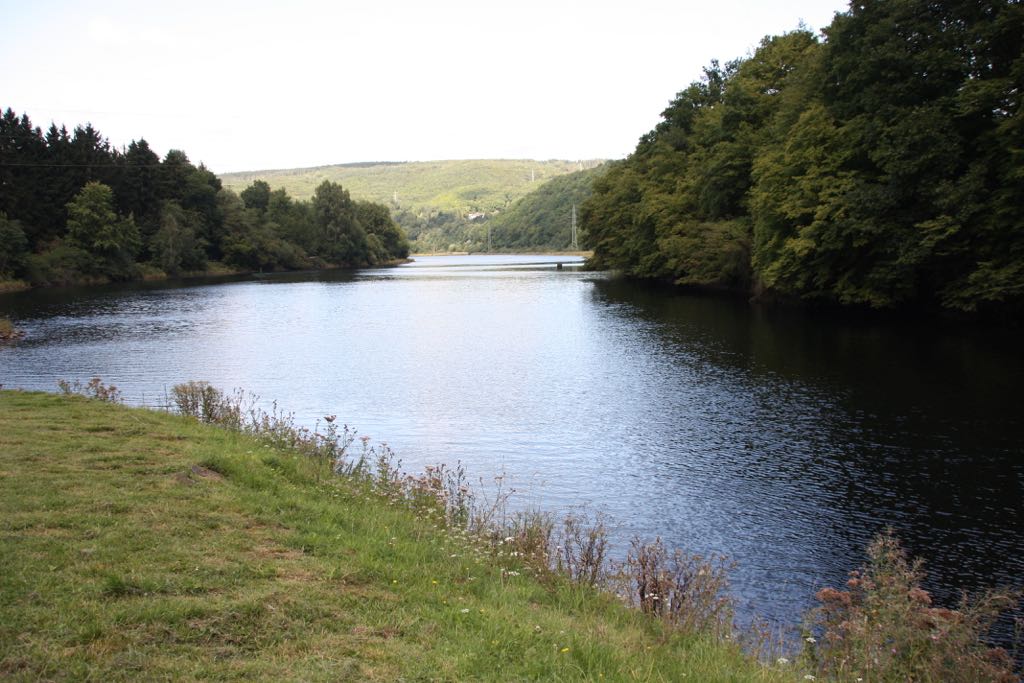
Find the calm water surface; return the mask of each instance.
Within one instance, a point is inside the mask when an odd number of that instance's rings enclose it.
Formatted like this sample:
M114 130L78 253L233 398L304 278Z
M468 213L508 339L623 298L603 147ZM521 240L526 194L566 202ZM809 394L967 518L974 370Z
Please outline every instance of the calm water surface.
M565 257L423 257L404 267L350 273L283 275L218 284L154 285L32 292L0 298L0 311L28 332L27 339L0 350L0 384L53 391L58 379L102 378L121 387L130 403L161 404L170 385L201 378L225 389L240 387L276 401L307 425L328 413L394 448L410 471L438 462L463 462L475 478L505 473L516 488L518 503L562 511L583 504L609 515L619 550L635 534L698 551L723 553L739 562L732 581L744 611L794 623L818 587L838 584L863 560L863 548L874 533L892 525L912 552L927 559L929 587L948 598L959 589L997 583L1024 583L1024 399L1024 365L1019 338L995 332L955 332L917 326L813 319L793 312L765 311L740 300L696 297L646 288L554 264Z

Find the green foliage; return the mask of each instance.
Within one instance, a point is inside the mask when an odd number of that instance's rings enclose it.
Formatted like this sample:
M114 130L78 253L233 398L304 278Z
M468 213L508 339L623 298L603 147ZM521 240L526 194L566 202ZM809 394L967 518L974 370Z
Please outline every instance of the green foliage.
M357 219L367 233L368 242L371 246L370 253L372 263L380 263L399 258L406 258L409 253L409 244L405 234L394 220L386 206L365 201L356 201L356 215Z
M605 165L595 168L557 176L518 200L508 209L488 219L491 235L492 248L499 250L565 250L571 247L571 217L573 205L580 206L590 196L593 181L605 171Z
M96 274L99 268L95 258L84 249L66 244L59 244L38 254L32 254L27 258L26 269L26 279L35 286L65 286L83 283L102 282L103 278Z
M255 180L253 183L239 194L247 209L252 209L263 212L267 210L271 193L270 185L266 182L262 180Z
M301 200L311 198L317 186L325 180L342 184L354 197L390 207L396 221L412 242L412 248L418 251L480 250L486 247L486 230L479 220L470 220L469 214L483 214L492 218L502 215L519 199L536 190L552 179L576 171L581 167L588 169L600 164L595 161L461 160L405 163L371 163L298 169L226 174L221 177L225 187L240 190L255 180L265 181ZM510 235L519 248L545 248L542 244L534 244Z
M182 150L171 150L161 161L144 140L133 141L125 151L114 150L93 126L76 127L73 134L53 124L45 134L8 108L0 118L0 197L0 279L9 287L21 286L13 278L23 277L35 285L63 285L185 273L206 270L212 260L240 270L267 270L386 263L408 255L408 240L382 204L354 203L340 186L332 185L346 199L330 218L315 215L313 202L292 200L284 189L272 190L266 182L256 181L239 196L223 190L219 179L201 164L195 167Z
M312 207L317 230L316 253L330 262L340 264L356 264L361 265L369 262L369 248L366 232L358 220L356 213L356 206L349 194L341 185L325 180L317 187L312 200Z
M220 190L217 199L219 213L222 217L225 233L222 244L225 263L244 269L260 271L283 268L291 269L304 267L308 263L304 250L282 238L278 233L277 227L265 214L255 209L247 209L238 195L228 190Z
M113 192L110 187L98 182L88 182L68 205L67 242L69 246L83 249L94 257L97 274L114 279L127 279L134 272L134 257L141 245L141 240L133 219L120 217L115 213Z
M15 220L10 220L5 213L0 212L0 279L14 277L20 275L24 268L28 249L28 242L21 224Z
M1024 74L1024 7L1012 2L931 4L918 0L870 1L835 17L822 44L805 30L766 38L752 56L721 67L714 61L701 80L682 90L634 153L599 181L583 212L585 230L595 253L593 264L635 275L692 284L722 285L792 298L880 308L915 307L1021 312L1024 308L1024 188L1024 127L1020 122Z
M206 267L206 256L201 243L196 234L195 217L184 210L176 201L169 200L164 203L160 213L159 228L150 241L150 248L153 263L170 275L177 275L184 271L200 271Z

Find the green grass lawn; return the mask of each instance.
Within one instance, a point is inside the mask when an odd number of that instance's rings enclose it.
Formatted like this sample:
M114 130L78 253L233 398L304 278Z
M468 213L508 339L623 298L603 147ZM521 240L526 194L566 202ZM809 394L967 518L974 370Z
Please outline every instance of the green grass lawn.
M513 565L400 504L392 503L356 481L329 475L325 467L293 453L273 450L246 436L199 424L192 419L71 396L0 391L0 679L117 681L217 679L399 681L762 681L795 679L752 662L729 644L681 634L604 596L559 580L503 575Z

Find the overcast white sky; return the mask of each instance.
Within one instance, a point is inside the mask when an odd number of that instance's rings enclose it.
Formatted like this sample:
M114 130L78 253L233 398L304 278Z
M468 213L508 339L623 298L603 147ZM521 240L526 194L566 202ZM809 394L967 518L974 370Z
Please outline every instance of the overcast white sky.
M386 0L319 2L313 0L148 2L103 0L80 2L0 0L0 107L29 115L35 125L92 123L117 147L144 136L159 155L175 147L217 172L297 167L375 160L403 161L482 158L620 158L632 151L639 137L652 128L673 95L697 78L712 57L726 61L749 53L763 36L792 30L801 20L817 31L848 6L839 0L705 0L534 1Z

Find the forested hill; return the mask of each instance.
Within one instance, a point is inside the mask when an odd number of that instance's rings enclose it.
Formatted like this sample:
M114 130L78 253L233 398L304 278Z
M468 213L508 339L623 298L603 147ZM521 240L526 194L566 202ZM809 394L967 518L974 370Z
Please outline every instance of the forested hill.
M606 165L556 177L520 199L507 210L498 214L489 220L492 249L502 251L533 250L557 251L571 249L571 221L573 206L580 206L591 195L593 181L603 173Z
M385 206L353 199L343 186L327 180L319 182L309 201L294 199L281 189L273 191L266 183L254 182L238 194L222 187L221 181L201 164L195 167L182 150L171 150L161 160L144 140L134 141L125 149L115 149L92 125L78 126L71 132L52 123L45 133L28 118L8 108L0 117L0 291L26 286L141 279L207 271L213 260L234 271L372 265L406 257L409 243Z
M272 188L284 188L293 196L300 198L308 197L319 183L328 180L342 184L355 197L388 205L398 223L409 236L413 250L424 252L455 251L478 251L486 248L486 221L505 213L517 201L554 178L600 165L602 161L466 160L397 163L358 163L312 168L223 174L219 177L226 187L239 190L257 179L267 182ZM541 249L544 245L521 245L526 248Z
M918 308L997 311L1018 317L1024 309L1024 123L1020 106L1024 92L1024 5L1016 1L934 3L921 0L866 0L837 15L820 39L806 30L765 38L752 56L723 65L714 62L670 103L657 127L642 138L632 156L611 165L581 213L595 265L618 269L634 276L741 289L770 296L884 308Z

